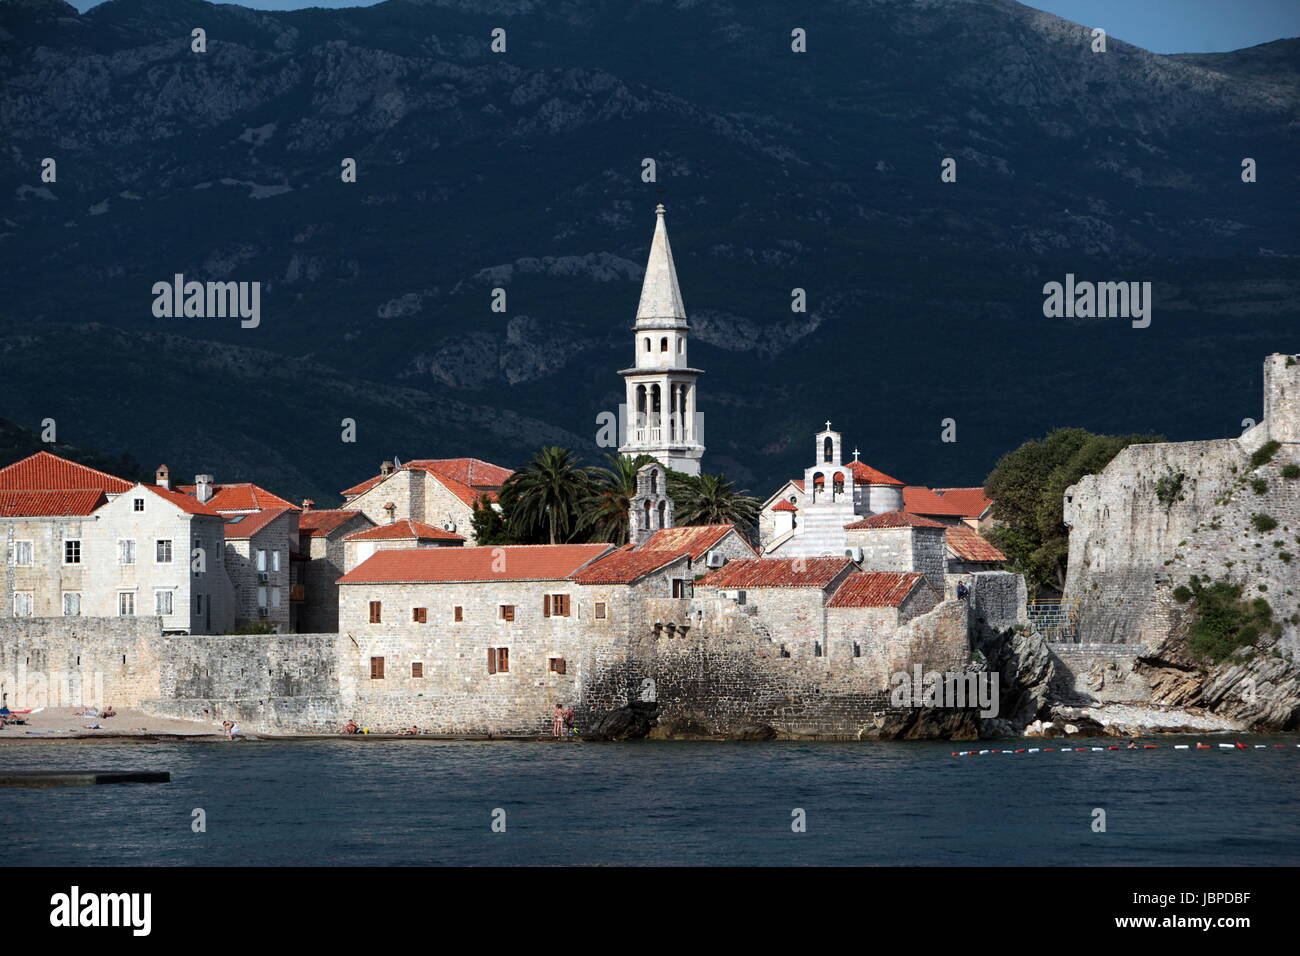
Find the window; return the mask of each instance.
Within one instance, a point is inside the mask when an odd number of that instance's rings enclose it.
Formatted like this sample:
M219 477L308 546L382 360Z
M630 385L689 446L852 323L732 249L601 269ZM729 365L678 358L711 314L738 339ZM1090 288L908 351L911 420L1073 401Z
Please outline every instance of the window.
M508 648L502 647L496 648L488 648L488 673L491 674L509 672L509 652Z
M374 624L382 623L382 602L378 601L369 601L369 623Z
M145 500L141 497L133 498L133 511L139 513L145 511Z
M552 595L544 595L544 616L548 617L555 616L570 616L570 602L569 595L565 594L554 594Z
M258 550L257 555L257 571L262 572L267 572L267 552L264 550Z
M172 615L174 606L174 596L172 591L168 590L160 590L155 592L155 613L162 616Z
M411 665L411 678L424 678L423 666L423 662L413 662Z
M203 610L203 594L195 594L195 615L201 615Z
M173 559L173 543L171 539L158 539L156 542L156 563L171 563Z
M271 552L271 570L278 573L281 569L281 553L277 550Z
M509 622L513 622L515 619L515 606L511 605L500 605L500 620Z
M119 605L118 612L119 616L131 616L135 614L135 594L132 592L119 592Z
M384 679L384 657L371 657L370 662L370 676L372 680L380 680Z
M562 675L566 673L566 660L563 658L548 658L548 673L557 674Z
M257 589L257 600L259 609L265 609L268 605L268 592L266 587L262 586Z
M853 657L856 658L861 658L861 647L858 641L854 641L852 645Z
M119 564L124 565L132 565L136 563L136 543L134 539L118 539L119 551Z
M427 623L427 608L423 607L414 607L412 610L412 622L422 624Z
M13 600L14 617L27 617L32 616L33 610L33 595L29 592L15 592Z
M644 352L651 352L651 340L647 337L644 341Z
M685 579L672 579L672 598L682 599L690 597L689 582Z
M25 540L14 541L13 563L18 566L29 566L33 564L33 541Z
M275 587L270 589L271 606L278 609L281 605L282 593L282 588Z
M64 565L81 564L81 541L78 539L69 539L64 541Z
M455 606L453 609L453 622L463 622L464 618L463 606Z
M660 352L663 353L668 351L668 337L662 337L660 345Z
M62 597L63 611L64 616L80 616L81 610L81 596L79 592L65 592Z
M594 616L595 620L607 620L607 603L602 601L594 603Z
M822 646L820 642L814 641L814 657L819 658L823 656L822 651Z

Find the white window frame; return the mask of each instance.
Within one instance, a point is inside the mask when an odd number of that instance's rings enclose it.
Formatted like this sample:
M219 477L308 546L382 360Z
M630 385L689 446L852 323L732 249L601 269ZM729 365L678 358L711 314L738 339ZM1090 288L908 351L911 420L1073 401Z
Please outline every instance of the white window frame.
M13 600L12 604L14 617L32 617L34 610L34 594L30 591L15 591L13 594ZM25 599L25 610L20 610L20 599Z
M171 564L174 560L174 539L155 539L155 564ZM159 557L159 550L161 545L166 545L167 553L167 557L165 561Z
M82 549L82 538L77 538L69 539L65 538L63 541L63 549L62 562L64 566L81 565L83 556ZM71 543L76 545L76 560L69 560L68 547Z
M12 558L12 562L14 566L23 567L31 567L34 562L34 542L29 539L16 539L14 542L14 548ZM20 552L25 544L27 561L20 560Z
M123 617L136 616L136 604L135 600L136 592L133 590L124 590L118 592L118 616ZM130 609L129 613L124 611L124 606L127 602L126 598L129 598Z
M281 569L281 553L277 550L271 550L271 566L270 570L273 572L279 572Z
M145 499L142 497L133 497L133 513L144 513L146 508L145 503Z
M259 572L267 572L267 552L264 548L257 551L256 566L256 570Z
M118 548L118 564L121 566L136 565L138 557L136 546L136 539L117 538ZM129 551L131 559L128 561L124 559ZM129 548L124 548L123 545L129 545Z
M81 616L81 592L77 591L66 591L62 593L62 602L61 604L63 616L67 617L76 616ZM76 610L70 613L68 609L68 602L69 598L76 598Z
M159 616L172 616L175 612L175 606L174 591L169 588L160 588L155 590L155 614ZM163 611L159 604L164 596L167 598L167 602L170 606L168 610Z

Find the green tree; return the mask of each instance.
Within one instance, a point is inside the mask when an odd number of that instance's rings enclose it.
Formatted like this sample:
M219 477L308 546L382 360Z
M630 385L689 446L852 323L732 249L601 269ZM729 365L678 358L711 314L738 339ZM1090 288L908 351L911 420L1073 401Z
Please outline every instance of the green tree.
M579 467L573 451L555 446L541 448L531 461L508 478L502 487L499 497L509 534L517 543L530 543L537 540L554 544L571 541L582 530L584 504L591 498L596 481L590 469Z
M471 524L476 544L480 546L495 546L519 543L511 537L503 511L494 508L488 496L481 496L474 502Z
M643 454L633 458L615 452L606 456L610 467L590 469L593 479L592 493L583 505L583 527L588 530L590 540L621 545L627 543L629 534L628 511L631 497L635 495L637 472L641 467L654 461L653 456Z
M679 525L733 524L748 533L756 523L761 505L757 499L735 489L734 484L723 475L703 475L687 476L675 483L670 480L669 491L674 500L675 523Z
M1001 523L986 535L1007 555L1011 569L1024 574L1032 589L1064 587L1068 558L1069 528L1064 524L1063 501L1064 491L1085 475L1099 473L1119 452L1129 445L1164 441L1156 435L1106 436L1075 428L1061 428L1040 440L1029 441L1002 457L985 481L985 492L993 501L992 518Z

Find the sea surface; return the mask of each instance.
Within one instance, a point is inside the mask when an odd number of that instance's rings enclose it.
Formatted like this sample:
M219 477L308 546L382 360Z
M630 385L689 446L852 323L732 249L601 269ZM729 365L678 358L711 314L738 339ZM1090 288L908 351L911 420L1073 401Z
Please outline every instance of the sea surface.
M49 741L0 744L0 769L168 770L173 782L46 789L0 789L0 857L7 866L188 865L960 865L1298 865L1300 855L1300 736L1207 738L1213 750L1172 750L1192 738L1160 738L1158 750L951 757L951 751L973 745L942 742L664 742L590 743L379 741L93 742ZM1225 739L1270 745L1266 750L1220 750ZM206 832L194 832L195 809L204 811ZM1094 831L1097 808L1105 811L1105 832ZM995 747L1054 746L1042 740ZM800 809L807 829L794 831Z

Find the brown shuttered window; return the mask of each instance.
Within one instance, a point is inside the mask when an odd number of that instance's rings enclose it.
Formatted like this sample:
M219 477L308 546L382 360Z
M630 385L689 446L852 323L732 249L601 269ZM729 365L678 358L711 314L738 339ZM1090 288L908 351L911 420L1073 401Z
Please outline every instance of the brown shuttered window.
M463 610L463 606L455 606L453 609L453 622L463 622L464 618Z
M381 623L381 616L382 602L378 601L369 601L369 622L373 624L377 623Z
M549 661L549 672L562 675L566 673L566 660L562 658L551 658Z
M427 608L421 607L416 607L412 609L412 619L414 623L427 623Z
M515 607L512 605L500 605L500 614L501 620L511 622L515 621Z
M488 673L491 674L509 672L509 655L508 648L488 648Z
M543 609L544 617L551 617L551 595L544 595L543 600Z
M568 594L557 594L552 596L552 604L555 616L570 616L570 599Z
M596 602L594 606L594 616L596 620L607 620L607 606L606 602Z
M373 657L370 659L371 679L384 679L384 657Z
M496 648L488 648L487 653L488 656L487 663L488 674L494 674L497 672L496 665Z
M424 678L423 666L423 662L413 662L411 666L411 674L412 678Z

